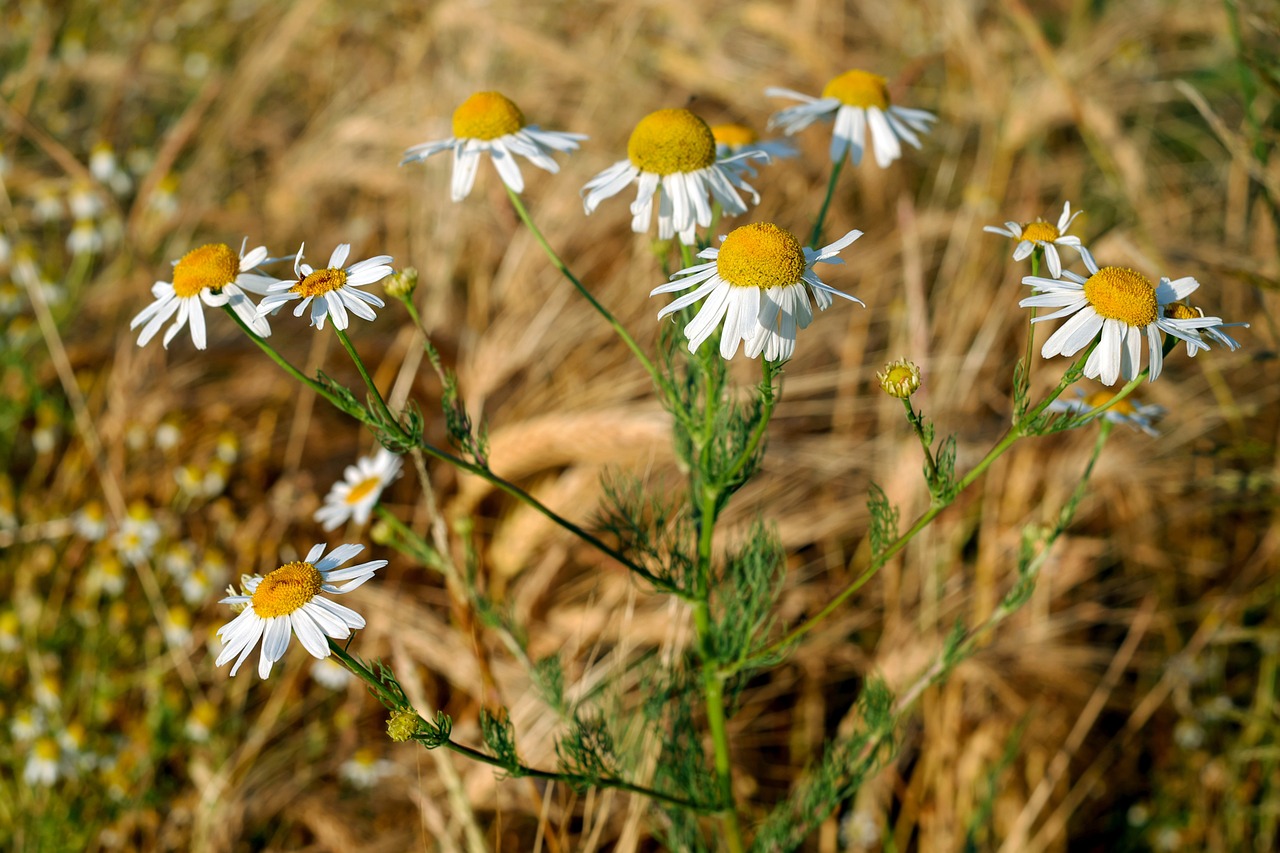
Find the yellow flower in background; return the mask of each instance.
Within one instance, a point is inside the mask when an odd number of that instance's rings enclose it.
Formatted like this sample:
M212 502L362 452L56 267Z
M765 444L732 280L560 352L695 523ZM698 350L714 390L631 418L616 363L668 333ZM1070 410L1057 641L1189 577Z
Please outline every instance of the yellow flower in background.
M1066 234L1066 230L1082 211L1071 212L1070 202L1066 201L1055 226L1040 219L1024 224L1011 221L1004 222L1004 229L997 226L984 226L984 231L1009 237L1017 242L1011 259L1021 261L1030 256L1037 247L1043 251L1051 275L1058 279L1062 273L1061 259L1057 247L1064 246L1073 248L1082 256L1089 254L1079 237Z

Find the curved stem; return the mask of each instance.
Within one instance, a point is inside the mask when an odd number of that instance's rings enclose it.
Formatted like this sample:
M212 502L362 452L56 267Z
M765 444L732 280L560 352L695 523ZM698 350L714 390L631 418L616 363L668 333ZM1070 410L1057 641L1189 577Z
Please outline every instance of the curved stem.
M373 381L357 351L344 331L335 324L333 328L336 335L352 360L377 407L379 414L384 420L387 426L395 426L397 430L404 434L399 428L399 420L390 410L379 390Z
M840 173L846 160L844 156L838 161L833 164L824 199L818 216L815 222L808 244L809 248L817 248L821 240L821 236Z
M500 769L514 776L525 776L577 786L585 785L622 790L703 813L709 813L715 809L705 804L671 795L612 776L592 777L548 771L520 764L512 766L483 752L447 739L441 744L454 752L474 760ZM371 691L388 707L400 708L405 706L405 700L334 640L329 639L330 652L356 676L366 683ZM422 726L432 726L419 715L419 721Z
M506 187L507 193L518 216L533 235L551 262L560 272L610 325L657 384L669 397L671 390L667 381L657 370L652 362L623 325L616 318L582 283L572 272L564 261L552 247L532 219L520 198L510 187Z

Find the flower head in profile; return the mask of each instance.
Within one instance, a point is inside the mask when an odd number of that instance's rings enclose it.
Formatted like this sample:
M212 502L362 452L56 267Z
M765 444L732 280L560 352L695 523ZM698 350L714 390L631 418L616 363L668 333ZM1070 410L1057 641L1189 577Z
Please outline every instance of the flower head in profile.
M614 196L632 183L638 184L637 197L631 207L633 232L646 233L652 219L655 193L658 197L658 237L665 240L677 235L685 245L694 245L696 227L709 227L712 221L712 200L717 201L727 215L740 215L748 209L738 192L747 192L756 204L760 197L744 180L738 162L750 158L767 159L767 155L755 151L718 159L715 137L706 122L687 109L665 109L649 114L635 126L628 143L628 159L617 162L591 179L583 189L585 212L591 215L602 200Z
M376 316L373 307L385 307L382 299L359 288L377 282L392 274L391 256L381 255L344 267L350 252L350 243L338 244L331 255L326 268L316 269L302 261L305 244L298 250L294 266L295 278L275 281L267 286L267 293L258 306L258 315L264 315L294 300L302 300L292 313L300 317L310 304L310 324L321 330L327 317L331 317L336 328L344 331L349 323L348 311L366 320L374 320Z
M1165 414L1164 408L1158 405L1142 404L1127 396L1108 408L1101 417L1111 423L1122 424L1140 430L1153 437L1157 437L1160 433L1151 425ZM1078 415L1086 415L1107 404L1112 400L1114 394L1109 391L1100 391L1086 395L1082 389L1076 388L1076 398L1066 400L1059 398L1051 402L1047 408L1048 411Z
M1240 343L1222 330L1228 327L1238 327L1249 328L1250 324L1241 322L1228 323L1218 322L1213 325L1204 326L1198 330L1202 338L1206 338L1225 347L1234 352L1241 347ZM1167 306L1165 312L1168 317L1177 320L1193 320L1205 317L1204 311L1197 307L1181 302L1176 302ZM1209 348L1204 345L1196 346L1188 341L1187 348L1188 355L1194 357L1199 348Z
M453 136L448 139L423 143L407 149L400 165L422 160L446 150L454 151L454 166L451 189L452 201L457 202L465 198L472 189L481 155L487 152L504 184L517 194L523 191L525 183L514 155L520 155L538 167L552 173L558 172L559 166L552 156L552 152L569 152L577 149L587 135L543 130L527 123L523 114L516 104L498 92L482 91L471 95L454 111L452 119Z
M325 499L324 505L315 514L315 520L321 523L326 531L333 530L353 517L357 524L366 523L383 490L398 476L402 465L402 459L385 448L380 448L375 455L360 458L355 465L348 466L345 470L343 480L334 484Z
M877 166L884 168L902 155L901 141L920 149L919 134L928 132L936 116L926 111L891 105L885 78L856 68L829 80L818 98L788 89L772 87L765 90L765 95L800 100L801 104L778 111L769 119L769 128L781 127L787 135L792 135L819 119L834 119L833 136L830 147L830 158L833 163L841 163L847 151L855 166L860 163L866 146L868 131Z
M804 248L793 234L771 223L754 223L736 229L723 239L720 248L709 247L697 255L707 261L674 273L671 281L652 290L651 295L688 290L659 312L659 319L705 298L703 305L683 329L692 353L723 323L719 352L726 359L734 357L740 342L751 359L762 355L771 362L789 359L794 353L797 330L806 328L814 317L809 296L824 311L837 295L856 303L861 301L823 283L814 270L816 263L843 263L835 255L863 234L855 230L820 250Z
M375 571L387 565L387 560L372 561L341 569L337 568L364 550L361 544L343 544L324 557L325 544L316 544L303 561L290 562L262 577L244 578L243 593L222 598L221 603L243 608L236 617L216 632L225 646L215 662L218 667L235 658L230 674L234 675L261 639L258 673L263 680L268 677L274 663L282 658L294 633L311 656L323 659L331 654L326 637L344 641L352 631L365 627L365 620L355 611L322 597L321 593L340 594L350 592L374 576Z
M1098 344L1085 363L1084 375L1110 386L1121 377L1128 381L1139 374L1144 337L1149 348L1150 382L1161 374L1163 360L1161 332L1178 338L1193 349L1208 348L1198 331L1223 324L1217 316L1179 319L1166 315L1167 308L1196 290L1200 284L1191 276L1172 280L1161 278L1158 285L1132 269L1110 266L1099 268L1090 254L1081 256L1090 274L1089 279L1067 270L1060 280L1027 275L1022 282L1033 287L1035 295L1020 300L1020 307L1047 307L1060 309L1033 319L1033 323L1069 317L1047 340L1040 351L1046 359L1058 355L1071 356L1098 340Z
M769 162L775 159L795 158L799 153L792 143L784 139L762 140L753 129L743 124L729 123L710 126L715 141L717 158L726 161L729 166L736 169L749 176L755 176L756 171L751 161L755 158Z
M267 259L267 250L260 246L246 254L243 242L238 256L225 244L215 242L190 251L175 263L171 282L156 282L151 289L155 301L133 318L129 328L143 327L137 341L139 347L147 344L170 318L177 316L162 338L165 349L182 328L189 326L193 342L198 349L205 349L207 342L203 306L218 307L227 305L260 337L270 336L270 326L258 313L245 291L264 294L263 277L249 273Z
M1040 219L1025 224L1009 221L1001 228L997 226L984 226L984 231L1009 237L1017 242L1012 257L1014 261L1025 260L1037 247L1043 251L1051 275L1055 278L1061 277L1062 265L1058 247L1068 246L1076 250L1082 257L1088 253L1079 237L1065 233L1081 211L1071 212L1070 202L1066 201L1056 226Z

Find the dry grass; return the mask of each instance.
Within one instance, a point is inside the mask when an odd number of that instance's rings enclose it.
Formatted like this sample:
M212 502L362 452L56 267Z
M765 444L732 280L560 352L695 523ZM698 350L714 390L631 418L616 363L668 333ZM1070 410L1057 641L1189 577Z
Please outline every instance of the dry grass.
M235 571L262 571L321 537L310 517L324 489L371 439L289 382L220 317L212 317L209 350L136 348L125 329L168 260L207 240L265 242L276 256L350 240L358 257L385 251L421 270L420 307L472 410L492 428L492 466L575 520L589 521L608 468L636 472L653 484L676 482L666 419L644 374L516 223L488 165L467 202L449 204L447 162L396 168L407 145L448 135L452 108L475 89L501 88L539 125L592 134L556 177L525 169L532 214L591 289L652 349L660 265L616 198L584 220L577 188L620 155L631 127L646 111L689 103L707 119L765 124L768 84L811 91L848 66L885 72L896 98L939 113L938 131L894 168L845 170L828 231L865 230L831 280L870 307L838 306L808 330L787 372L764 474L734 499L726 542L763 512L792 554L781 613L788 623L816 610L864 564L867 484L877 481L909 519L927 506L912 441L895 402L877 393L873 372L902 353L923 367L925 412L959 439L960 466L973 463L1006 426L1011 368L1026 338L1011 247L980 227L1055 212L1066 197L1087 211L1078 228L1098 256L1151 272L1198 277L1207 309L1252 323L1242 352L1171 358L1164 378L1138 393L1170 410L1160 439L1118 433L1104 453L1089 497L1025 609L943 685L926 693L893 761L807 847L840 850L839 816L873 821L889 850L998 850L1271 848L1280 818L1276 752L1277 558L1277 216L1280 163L1254 160L1225 7L1203 2L1053 3L625 3L250 3L181 2L7 8L2 128L14 222L52 260L66 230L28 224L36 191L81 180L94 142L146 151L154 163L119 210L125 240L96 264L55 328L4 366L13 437L3 442L18 529L3 542L0 594L22 615L25 652L0 657L5 712L25 707L40 672L63 677L64 717L79 717L117 769L32 795L9 772L0 787L19 844L58 846L47 825L74 819L93 849L465 850L468 820L492 850L653 849L642 805L623 795L539 789L480 767L382 741L380 707L357 686L333 695L309 680L302 655L291 655L267 683L215 670L204 640L227 614L212 602L195 613L194 641L167 650L158 626L180 597L158 567L130 580L124 609L79 590L97 553L60 521L93 498L118 515L133 498L157 505L169 538L225 551ZM1009 586L1022 526L1046 522L1072 488L1093 438L1071 434L1020 445L777 671L752 681L733 724L739 795L760 816L849 718L864 677L877 673L901 689L926 667L957 619L976 624ZM445 468L431 471L446 518L474 517L482 573L527 628L535 656L562 651L573 695L608 684L607 702L636 687L628 662L687 643L686 616L539 518ZM495 638L475 630L433 576L396 561L356 602L369 623L355 648L394 662L418 706L447 710L460 740L478 743L482 646L529 763L551 766L558 723ZM813 220L826 176L826 135L816 128L797 137L804 157L764 171L757 217L802 230ZM441 390L391 311L353 334L384 388L397 384L433 413ZM240 437L241 455L220 498L184 502L172 477L177 463L207 463L223 430ZM273 341L294 361L355 382L337 347L281 315ZM374 746L397 770L370 793L339 783L337 769L357 748ZM1280 20L1266 2L1239 3L1242 39L1260 57L1280 49ZM63 415L56 454L31 449L40 401ZM219 709L209 743L184 741L181 725L201 700ZM1276 145L1276 83L1252 103L1266 149ZM168 221L146 211L170 168L179 180L177 213ZM130 445L169 417L183 430L174 452ZM390 492L393 509L423 526L428 518L407 481ZM26 752L0 733L0 763L20 774ZM653 752L645 731L627 732L641 754ZM1038 379L1050 384L1060 363L1039 363ZM1207 711L1217 695L1232 701L1227 714Z

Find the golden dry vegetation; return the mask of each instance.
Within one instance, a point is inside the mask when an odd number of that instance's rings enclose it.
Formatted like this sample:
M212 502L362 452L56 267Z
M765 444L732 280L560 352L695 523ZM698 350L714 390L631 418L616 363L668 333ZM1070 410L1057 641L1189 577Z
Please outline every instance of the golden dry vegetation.
M1089 2L675 2L183 2L7 3L0 35L5 234L15 257L31 251L54 289L21 299L4 318L0 605L18 642L0 654L0 838L13 849L654 850L653 813L636 797L501 779L489 768L386 740L381 706L358 684L333 692L310 678L310 660L294 648L266 682L214 668L219 589L238 574L270 569L324 538L311 516L329 485L373 439L287 378L218 312L209 313L210 347L137 345L127 328L172 260L206 241L265 243L276 257L353 242L355 258L386 252L422 274L416 301L473 414L489 425L493 468L576 521L591 522L607 471L634 472L655 490L678 486L667 416L644 372L520 227L489 164L464 203L449 202L449 155L399 169L405 147L449 134L449 114L473 90L501 89L538 125L591 134L554 176L526 167L526 202L551 241L595 294L652 350L662 266L646 236L632 234L622 196L584 218L579 187L623 154L631 126L649 110L686 105L707 119L762 126L779 104L762 96L771 84L812 92L849 66L885 73L896 101L937 112L937 130L890 169L845 168L826 232L866 231L825 278L869 306L836 305L807 329L787 370L763 474L734 498L722 540L732 542L760 515L776 526L790 556L780 619L791 625L842 589L866 562L867 486L878 482L908 520L927 507L917 443L873 374L903 354L925 371L918 405L958 442L961 469L977 460L1008 425L1012 369L1026 342L1025 269L983 225L1055 216L1066 198L1086 211L1075 227L1097 256L1156 275L1196 276L1209 313L1250 322L1240 353L1174 354L1139 398L1168 409L1159 438L1117 430L1095 470L1091 493L1048 563L1031 602L917 706L886 765L806 842L809 850L1274 850L1280 818L1277 410L1276 320L1280 13L1266 0ZM1047 523L1073 488L1094 439L1092 429L1023 442L779 667L748 682L732 724L737 792L749 815L764 815L843 728L868 675L906 691L929 665L957 620L976 625L1010 586L1023 527ZM483 481L431 468L442 517L471 523L481 581L525 626L534 657L561 652L571 693L615 710L635 704L635 661L688 643L687 613ZM369 620L352 649L392 663L419 710L450 713L458 740L475 744L481 704L507 704L527 763L552 767L560 725L501 642L427 571L399 558L347 601ZM403 312L394 304L351 335L394 400L417 399L440 443L439 385ZM752 217L806 232L828 176L827 125L797 135L802 157L763 168ZM135 171L123 195L101 188L103 251L77 260L63 248L71 220L37 221L38 201L92 185L88 155L102 141ZM99 765L44 789L21 781L30 748L8 723L39 704L42 683L60 691L50 730L79 726ZM124 592L103 589L112 549L74 534L70 517L93 500L118 524L131 501L150 504L165 534L153 559L123 570ZM295 363L359 383L338 345L282 312L271 340ZM168 566L184 542L197 566L226 561L220 585L188 605ZM432 513L408 476L390 490L388 506L422 530ZM217 470L219 442L239 449L217 494L191 496L179 480ZM361 749L393 764L368 790L345 782L340 770ZM1066 360L1037 361L1035 388L1054 385ZM653 735L625 730L642 769ZM454 529L449 545L462 563L468 540ZM750 362L733 365L745 387L755 380ZM192 737L192 717L209 721L207 738Z

